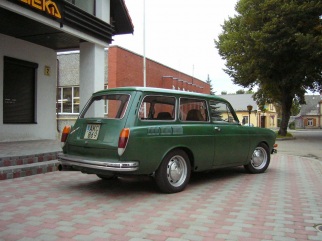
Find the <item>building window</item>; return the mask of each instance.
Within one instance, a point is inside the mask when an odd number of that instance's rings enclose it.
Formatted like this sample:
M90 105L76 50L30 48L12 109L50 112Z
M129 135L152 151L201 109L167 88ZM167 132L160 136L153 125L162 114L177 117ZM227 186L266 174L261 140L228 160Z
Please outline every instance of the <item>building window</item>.
M93 15L95 15L95 10L94 12L95 6L95 0L67 0L65 1L69 2L73 4L79 8Z
M3 124L36 124L36 80L38 64L8 57L4 57L4 70L3 93Z
M275 116L269 116L271 117L270 120L270 124L271 126L275 126Z
M307 126L313 126L313 119L308 119L307 122Z
M250 123L249 122L249 116L243 116L242 123L244 125L248 124L247 125Z
M78 114L79 112L79 102L80 104L79 95L79 87L73 86L71 87L59 87L57 91L57 113L64 114Z

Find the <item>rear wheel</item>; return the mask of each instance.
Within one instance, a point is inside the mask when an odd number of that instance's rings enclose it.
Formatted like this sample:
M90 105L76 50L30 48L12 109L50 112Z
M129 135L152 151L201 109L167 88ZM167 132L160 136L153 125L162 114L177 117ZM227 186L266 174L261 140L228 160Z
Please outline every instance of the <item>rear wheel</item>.
M174 193L182 191L187 185L189 181L191 172L191 167L189 158L187 154L182 150L173 150L166 155L163 160L161 164L155 174L155 179L158 186L162 192L169 193Z
M261 143L254 149L250 162L246 165L244 166L246 170L250 173L254 173L254 174L258 173L262 173L265 172L269 165L270 161L270 154L269 149L266 144L262 143Z

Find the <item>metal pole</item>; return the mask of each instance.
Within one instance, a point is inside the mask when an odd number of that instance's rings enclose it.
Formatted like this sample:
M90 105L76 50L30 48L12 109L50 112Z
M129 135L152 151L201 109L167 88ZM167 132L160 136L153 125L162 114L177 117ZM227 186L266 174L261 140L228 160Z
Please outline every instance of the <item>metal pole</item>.
M145 27L145 0L143 0L143 86L146 87L146 60L145 45L146 45L145 42L145 30L146 32Z
M249 111L249 119L248 123L249 121L248 126L250 126L250 117L251 111Z
M145 41L145 30L146 32L145 27L146 27L145 24L145 0L143 0L143 86L146 87L146 61L145 44L146 46ZM144 118L148 117L147 116L146 104L144 104Z

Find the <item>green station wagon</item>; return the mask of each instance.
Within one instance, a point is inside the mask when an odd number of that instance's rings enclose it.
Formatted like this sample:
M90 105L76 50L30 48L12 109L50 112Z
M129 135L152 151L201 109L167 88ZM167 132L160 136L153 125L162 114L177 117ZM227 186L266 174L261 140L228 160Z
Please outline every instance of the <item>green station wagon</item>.
M94 93L82 111L73 127L65 127L62 135L63 153L59 158L60 162L59 171L78 171L89 174L94 174L103 179L111 179L119 176L130 175L149 175L154 177L157 185L162 192L169 193L181 192L187 185L192 172L202 172L211 169L244 165L247 171L251 173L262 173L268 168L271 154L276 152L275 145L276 134L272 130L241 125L231 105L225 100L216 96L157 88L125 87L105 90Z

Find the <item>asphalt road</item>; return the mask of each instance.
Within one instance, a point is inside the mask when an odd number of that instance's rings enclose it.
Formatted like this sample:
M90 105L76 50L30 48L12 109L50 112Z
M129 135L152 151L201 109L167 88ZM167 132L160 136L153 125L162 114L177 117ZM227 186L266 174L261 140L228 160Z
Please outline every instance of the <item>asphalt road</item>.
M277 140L278 147L277 149L279 153L304 157L308 157L316 159L322 161L322 130L302 130L288 131L295 137L291 141L290 139L284 140Z

